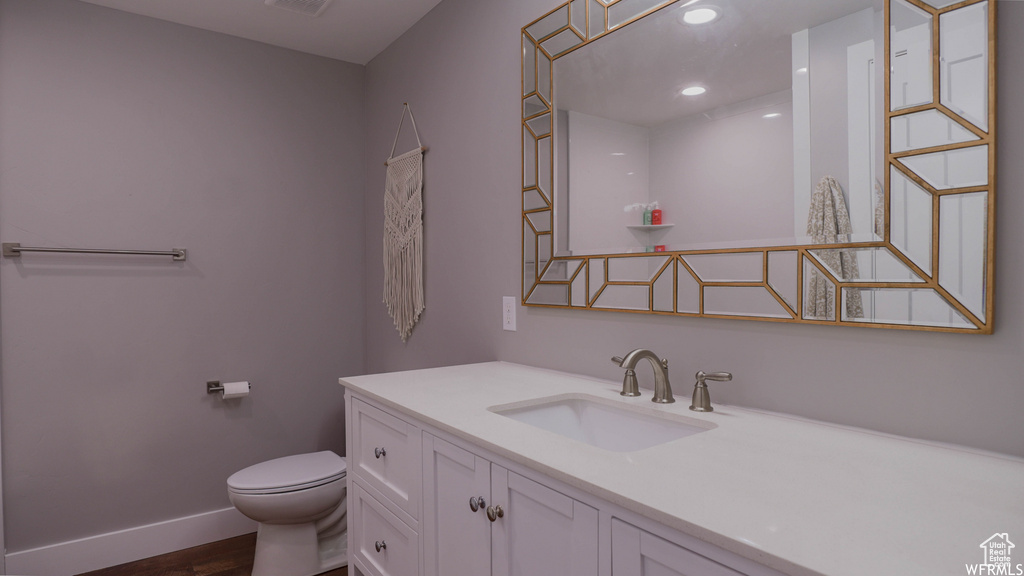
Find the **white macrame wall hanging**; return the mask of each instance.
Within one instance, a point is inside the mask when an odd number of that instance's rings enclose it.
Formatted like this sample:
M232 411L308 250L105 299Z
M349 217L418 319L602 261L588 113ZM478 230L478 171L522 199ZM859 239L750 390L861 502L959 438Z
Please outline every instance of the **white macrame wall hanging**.
M403 342L407 340L425 307L424 298L422 245L423 247L422 199L423 153L427 150L421 144L411 109L405 102L398 130L390 155L386 163L386 178L384 198L384 229L383 248L384 282L383 300ZM416 138L418 147L396 157L395 152L406 112L408 112Z

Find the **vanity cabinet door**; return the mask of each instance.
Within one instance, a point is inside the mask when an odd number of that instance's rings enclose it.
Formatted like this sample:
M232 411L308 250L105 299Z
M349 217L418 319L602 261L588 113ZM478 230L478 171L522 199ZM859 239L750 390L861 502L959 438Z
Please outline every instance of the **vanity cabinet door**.
M496 465L491 466L491 505L501 507L503 515L492 523L492 576L532 576L540 574L556 574L560 576L598 576L598 514L597 510L547 487Z
M742 574L712 560L658 537L617 519L612 519L612 576L742 576Z
M479 576L489 574L491 569L491 527L486 515L485 506L490 503L490 462L425 432L423 442L424 482L423 512L424 576ZM470 498L483 498L486 504L473 512L470 504Z

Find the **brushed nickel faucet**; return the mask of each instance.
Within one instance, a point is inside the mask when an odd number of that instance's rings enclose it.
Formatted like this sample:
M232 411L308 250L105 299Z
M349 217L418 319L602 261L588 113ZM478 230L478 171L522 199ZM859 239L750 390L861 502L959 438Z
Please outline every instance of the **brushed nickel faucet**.
M668 360L659 358L655 353L646 349L637 349L630 352L624 357L612 357L612 362L626 369L623 384L623 388L619 395L626 396L640 396L635 373L636 364L641 359L649 360L654 370L655 382L655 391L652 401L656 403L673 403L674 401L668 374Z
M708 388L706 382L707 380L718 381L732 381L732 374L727 372L711 373L706 373L700 370L696 374L696 381L691 403L690 410L701 412L712 412L713 408L711 404Z

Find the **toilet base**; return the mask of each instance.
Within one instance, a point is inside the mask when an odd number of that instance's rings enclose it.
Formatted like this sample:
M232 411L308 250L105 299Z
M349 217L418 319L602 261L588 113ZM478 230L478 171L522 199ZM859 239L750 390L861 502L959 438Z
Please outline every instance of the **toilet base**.
M290 524L271 524L259 523L252 576L312 576L347 565L346 536L344 532L325 538L318 539L316 523Z

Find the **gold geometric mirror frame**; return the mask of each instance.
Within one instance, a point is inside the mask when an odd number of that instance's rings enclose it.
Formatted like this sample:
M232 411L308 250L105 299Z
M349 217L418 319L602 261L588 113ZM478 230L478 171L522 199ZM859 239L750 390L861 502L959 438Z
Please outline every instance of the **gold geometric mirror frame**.
M875 241L820 243L643 253L557 255L554 235L556 202L553 127L554 63L557 58L682 0L571 0L522 28L522 244L523 304L529 306L800 323L983 334L993 332L996 131L995 0L885 0L885 148L884 217L878 216ZM908 56L907 37L912 27L917 45L916 60L928 63L914 74L931 74L923 90L893 89ZM844 262L865 250L877 264L869 274L846 274ZM983 82L984 96L961 96L956 82ZM982 46L960 47L964 29L979 31ZM950 166L969 167L958 172Z

